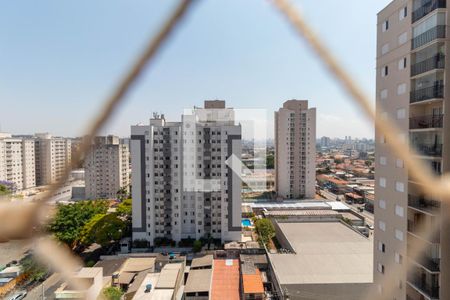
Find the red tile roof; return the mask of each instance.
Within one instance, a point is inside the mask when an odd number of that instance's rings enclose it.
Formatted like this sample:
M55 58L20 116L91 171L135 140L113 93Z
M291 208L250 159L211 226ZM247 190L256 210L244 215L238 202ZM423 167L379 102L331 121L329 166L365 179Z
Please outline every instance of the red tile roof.
M243 274L243 284L244 294L260 294L264 293L264 289L262 280L260 272L257 268L255 274Z
M223 299L230 300L240 300L239 283L239 261L236 259L216 259L213 263L212 287L211 298L213 300L219 300Z

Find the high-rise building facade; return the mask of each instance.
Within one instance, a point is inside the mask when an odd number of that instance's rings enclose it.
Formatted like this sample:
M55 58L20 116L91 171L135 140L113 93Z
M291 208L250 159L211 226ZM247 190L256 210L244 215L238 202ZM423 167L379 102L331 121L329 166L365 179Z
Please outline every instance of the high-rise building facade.
M35 155L34 142L32 139L20 138L14 138L6 134L1 134L0 139L0 180L14 182L18 191L36 186L35 165Z
M275 168L276 172L275 181L275 187L278 197L287 199L314 198L315 192L315 183L316 135L316 108L308 108L308 100L289 100L284 103L282 108L275 112Z
M421 160L438 176L449 170L449 156L450 118L448 118L450 106L445 104L446 96L450 94L450 84L447 70L449 53L447 25L450 17L447 13L446 0L394 0L378 14L377 35L377 73L376 102L378 116L382 119L389 118L397 125L401 132L398 138L406 146L417 151L417 159ZM418 182L409 176L402 159L394 154L389 148L389 142L382 133L376 131L376 164L374 262L374 279L382 299L450 299L450 236L447 222L442 223L438 222L439 216L448 215L440 201L432 195L424 195ZM427 235L421 229L432 230L435 234ZM422 249L420 256L412 255L418 249ZM392 284L394 289L385 289Z
M205 101L205 108L196 108L183 114L181 122L167 122L164 117L155 114L148 125L131 126L132 195L133 201L133 240L144 239L152 243L157 239L165 238L176 241L189 238L198 239L206 236L224 241L239 240L241 228L241 184L240 174L234 173L226 163L227 159L233 156L240 158L241 152L241 126L234 123L234 109L225 108L225 101Z
M96 137L90 152L86 156L84 165L85 173L86 199L108 199L117 198L118 191L123 188L127 192L129 192L130 177L129 156L129 148L127 144L121 144L118 136L104 136L100 137Z
M35 135L35 146L36 168L36 179L37 185L46 185L54 183L61 179L64 174L66 167L70 167L71 161L71 140L66 138L58 137L54 137L47 133Z

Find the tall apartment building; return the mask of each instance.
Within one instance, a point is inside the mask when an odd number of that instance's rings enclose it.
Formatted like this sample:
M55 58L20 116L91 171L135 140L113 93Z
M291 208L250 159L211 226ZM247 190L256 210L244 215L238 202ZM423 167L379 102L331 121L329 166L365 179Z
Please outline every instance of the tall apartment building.
M225 101L215 101L205 101L205 108L196 108L183 114L181 122L167 122L163 116L154 115L149 125L139 125L131 127L132 192L133 204L133 239L144 239L153 243L156 238L166 238L176 241L188 238L198 239L207 236L224 241L239 240L241 227L241 183L240 174L236 174L224 162L233 155L240 159L241 151L241 126L234 123L234 109L225 108Z
M35 135L35 145L36 167L36 179L37 185L45 185L54 183L59 180L63 176L65 168L70 166L71 160L71 140L66 138L58 137L54 137L47 133Z
M445 0L394 0L378 14L377 51L377 77L376 98L377 114L381 119L389 117L399 128L402 133L398 138L411 148L416 149L419 158L438 176L449 170L449 160L450 114L450 106L444 103L450 92L449 73L445 67L449 65L448 26L450 16L447 12ZM374 260L374 279L382 299L450 299L450 233L447 222L441 224L437 220L440 215L450 215L442 203L432 195L424 195L421 191L419 183L409 176L402 160L390 151L388 142L381 132L376 132L376 164ZM410 257L416 247L425 248L420 258ZM423 227L428 230L435 230L436 234L428 236L418 229ZM394 283L394 292L386 291L384 283Z
M308 100L287 100L283 105L275 114L275 168L276 172L275 177L275 187L278 197L287 199L314 198L315 192L316 129L316 108L308 108Z
M32 139L20 138L12 138L10 134L0 134L0 180L14 182L18 190L34 187L36 185L35 166L35 155L34 142Z
M86 199L99 199L116 198L119 190L123 187L128 193L130 184L129 149L127 144L120 144L119 136L108 136L96 137L91 150L86 156L84 165L85 173Z

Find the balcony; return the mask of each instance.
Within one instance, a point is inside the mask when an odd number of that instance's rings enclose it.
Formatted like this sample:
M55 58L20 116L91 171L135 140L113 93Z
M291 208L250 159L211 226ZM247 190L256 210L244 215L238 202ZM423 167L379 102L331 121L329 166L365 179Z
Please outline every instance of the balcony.
M407 229L409 233L429 243L434 244L439 244L440 242L440 229L439 231L435 224L434 226L426 224L425 225L421 222L414 221L412 220L408 220L407 223ZM433 231L431 234L429 232L430 230Z
M421 116L413 117L410 118L410 129L425 129L442 128L443 126L443 114L439 114L441 115L425 115Z
M431 12L439 8L446 8L446 0L431 0L426 3L414 11L413 10L412 17L412 23L414 23L422 18Z
M446 26L444 25L438 25L434 27L423 33L412 39L411 44L412 50L413 50L422 46L436 39L441 38L445 38L446 34Z
M410 95L410 103L414 103L424 101L431 99L442 99L444 96L444 85L442 81L435 81L433 86L428 87L412 91Z
M420 62L414 63L416 64L411 65L411 76L415 76L435 69L444 69L445 67L445 55L440 53Z
M412 145L419 155L435 157L441 157L442 155L442 151L443 145L441 144L415 144L413 145Z
M426 277L419 274L410 274L407 279L408 283L414 288L427 296L432 299L438 299L439 297L439 286L436 284L431 284L425 279Z
M420 196L408 195L408 206L418 210L430 213L435 213L433 212L439 211L441 205L440 201L428 199L425 198Z
M440 259L431 257L430 258L427 254L423 255L415 261L418 265L422 266L429 271L433 273L437 273L440 272Z

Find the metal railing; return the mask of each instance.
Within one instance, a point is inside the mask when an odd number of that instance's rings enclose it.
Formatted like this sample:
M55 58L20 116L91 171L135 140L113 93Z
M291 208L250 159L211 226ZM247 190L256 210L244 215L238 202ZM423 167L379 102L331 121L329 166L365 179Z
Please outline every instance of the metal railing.
M439 8L446 8L446 0L431 0L426 3L412 12L412 23L414 23L422 18L431 12Z
M445 67L445 55L440 53L429 58L411 65L411 76L415 76L435 69L444 69Z
M421 34L411 40L411 46L413 50L439 38L445 38L446 34L446 26L444 25L438 25Z
M421 292L426 295L430 298L435 299L439 297L439 286L437 285L431 284L427 282L426 277L425 275L415 274L409 274L407 279L408 283Z
M410 103L414 103L422 101L424 101L432 99L442 99L444 96L444 85L442 81L436 81L434 85L429 87L424 88L411 91L410 96Z
M439 114L441 115L427 115L412 117L410 119L410 129L417 129L438 128L442 128L443 126L443 114Z
M408 232L430 243L436 244L440 243L440 232L439 230L435 230L436 224L432 223L427 226L426 223L422 222L417 222L412 220L408 220L407 223L407 228ZM433 234L431 236L427 234L428 229L429 230L433 230ZM417 258L416 259L420 259L420 256Z
M439 157L442 156L442 152L443 146L442 144L412 144L412 145L418 153L420 155L431 156L435 156Z
M424 197L420 196L410 195L409 193L408 198L408 206L415 208L415 209L425 211L431 213L435 212L439 210L441 206L441 202L437 200L428 199Z

